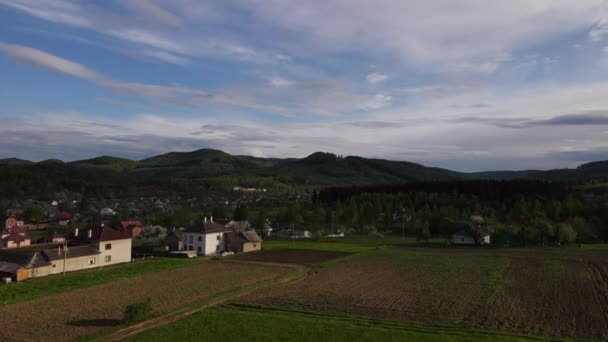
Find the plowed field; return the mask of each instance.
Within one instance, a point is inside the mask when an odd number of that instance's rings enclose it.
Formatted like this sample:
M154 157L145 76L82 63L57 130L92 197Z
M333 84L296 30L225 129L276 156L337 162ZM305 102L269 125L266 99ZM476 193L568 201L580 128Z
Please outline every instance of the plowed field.
M290 269L281 267L218 262L206 262L193 266L148 274L132 279L121 280L29 301L0 307L0 340L41 341L63 341L93 333L105 327L120 324L125 305L147 297L151 298L154 310L158 312L177 308L225 291L279 276Z
M600 339L608 337L608 253L547 252L540 250L511 250L451 249L389 249L366 252L324 269L301 282L262 291L241 302L298 310L356 315L437 325L446 325L541 335Z

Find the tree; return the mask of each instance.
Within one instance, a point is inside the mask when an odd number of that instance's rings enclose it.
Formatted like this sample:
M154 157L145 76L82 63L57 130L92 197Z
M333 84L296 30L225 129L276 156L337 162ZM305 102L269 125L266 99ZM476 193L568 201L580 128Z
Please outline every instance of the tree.
M571 225L563 223L558 226L558 240L563 243L570 243L575 241L577 236L577 232L573 229Z
M426 222L424 223L423 223L417 235L416 239L419 241L428 241L430 237L430 228L428 223Z
M266 210L263 208L261 208L258 213L255 222L256 225L258 230L262 230L265 228L265 224L268 218L268 216Z
M29 207L24 211L23 215L25 219L29 221L38 223L39 222L43 219L44 215L44 211L42 208L38 207Z
M224 206L220 205L219 206L215 206L212 210L212 212L211 216L215 217L216 218L223 218L227 217L226 210L226 209Z
M234 210L233 219L236 221L244 221L248 219L248 211L245 205L238 205Z
M126 306L124 314L124 320L129 323L137 322L142 321L146 319L151 316L152 310L152 304L150 298L146 298L145 300L133 303Z

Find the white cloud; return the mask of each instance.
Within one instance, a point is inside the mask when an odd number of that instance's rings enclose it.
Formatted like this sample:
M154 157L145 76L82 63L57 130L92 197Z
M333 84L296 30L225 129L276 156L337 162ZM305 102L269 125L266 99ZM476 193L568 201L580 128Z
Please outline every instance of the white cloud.
M366 79L369 83L374 84L380 83L386 81L389 77L388 75L379 73L371 73L366 76Z
M288 80L280 77L271 77L267 79L272 86L279 88L292 86L295 83L293 82Z
M392 97L387 95L381 94L376 94L374 97L370 98L363 102L358 104L358 108L365 110L373 110L380 109L382 108L390 105L392 100Z
M595 42L599 42L604 40L608 35L608 20L604 20L600 21L589 33L589 37L591 41Z

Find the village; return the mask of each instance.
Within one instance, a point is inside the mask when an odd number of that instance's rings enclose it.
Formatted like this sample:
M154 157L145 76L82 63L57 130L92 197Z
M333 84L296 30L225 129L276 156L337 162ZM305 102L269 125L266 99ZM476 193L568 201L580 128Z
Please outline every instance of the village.
M186 257L229 255L260 250L263 241L256 231L252 229L248 221L238 221L222 219L215 220L211 217L201 218L188 227L167 229L156 226L146 227L138 220L119 221L116 225L107 224L112 220L103 220L98 226L85 229L78 227L76 223L72 222L74 215L65 211L60 211L56 217L44 223L35 223L27 222L16 213L9 213L3 221L0 250L0 277L3 283L19 282L29 279L75 271L97 268L136 261L137 257L133 254L134 242L153 235L161 240L155 249L156 255ZM103 217L114 216L115 212L109 208L102 208L99 213ZM66 233L61 234L53 229L60 229ZM146 235L147 229L153 232ZM76 227L70 230L69 226Z

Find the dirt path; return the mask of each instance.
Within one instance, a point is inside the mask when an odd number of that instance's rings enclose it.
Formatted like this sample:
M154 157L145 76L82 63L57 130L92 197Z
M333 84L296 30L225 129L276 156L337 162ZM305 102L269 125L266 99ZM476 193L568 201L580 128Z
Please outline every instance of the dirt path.
M251 286L246 286L245 288L237 289L236 293L229 292L228 294L220 294L210 301L198 307L174 312L152 319L118 330L102 339L106 341L121 341L145 332L177 321L195 314L210 307L247 295L252 292L259 290L259 287ZM287 267L296 271L295 274L288 273L288 275L280 276L267 286L274 286L280 284L282 285L299 281L304 279L309 275L310 271L308 267L301 265L270 262L247 261L233 260L226 260L226 262L267 266Z

